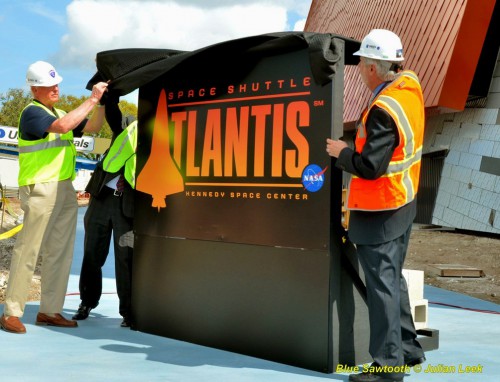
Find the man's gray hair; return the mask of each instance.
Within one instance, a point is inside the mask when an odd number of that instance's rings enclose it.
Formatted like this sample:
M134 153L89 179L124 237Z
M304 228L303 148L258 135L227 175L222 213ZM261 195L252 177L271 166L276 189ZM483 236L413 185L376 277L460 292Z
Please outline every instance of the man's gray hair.
M383 81L393 81L396 77L398 73L391 69L392 65L395 64L400 65L402 62L395 62L379 60L364 57L364 60L367 65L374 65L376 69L377 76Z

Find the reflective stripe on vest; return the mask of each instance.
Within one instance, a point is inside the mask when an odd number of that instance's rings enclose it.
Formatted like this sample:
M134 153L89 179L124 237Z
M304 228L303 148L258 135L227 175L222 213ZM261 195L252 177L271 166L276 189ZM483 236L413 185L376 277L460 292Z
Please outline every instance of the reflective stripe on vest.
M396 123L400 128L400 134L403 134L405 138L405 146L402 148L405 159L401 161L391 161L384 176L390 176L393 174L403 173L403 177L402 182L404 183L408 196L408 202L414 199L415 195L414 189L411 178L407 170L416 163L421 160L422 151L422 147L415 151L415 141L413 131L406 115L400 104L390 97L381 95L377 101L377 104L386 104L385 110L389 109L395 112L396 118Z
M61 139L60 134L56 134L57 136L54 140L37 144L30 146L25 146L19 147L19 153L27 153L44 150L45 149L57 147L61 147L70 146L71 144L70 140L65 140Z
M18 138L19 158L19 171L18 182L19 186L69 179L74 180L76 176L75 170L76 158L76 152L73 142L73 134L71 130L70 132L64 134L52 133L48 133L45 138L32 141L22 139L20 133ZM19 121L23 112L29 107L39 107L56 118L58 118L66 113L61 110L56 109L55 113L39 102L34 101L23 109L20 115Z
M353 175L349 189L348 204L348 209L372 211L396 209L412 201L415 197L418 186L419 178L420 164L422 153L424 118L423 111L424 107L422 94L417 76L413 72L405 71L390 84L380 92L371 105L363 113L358 126L356 138L356 152L361 153L366 142L366 122L369 112L373 106L377 106L389 113L397 126L400 139L399 145L395 150L385 174L374 180L366 180Z

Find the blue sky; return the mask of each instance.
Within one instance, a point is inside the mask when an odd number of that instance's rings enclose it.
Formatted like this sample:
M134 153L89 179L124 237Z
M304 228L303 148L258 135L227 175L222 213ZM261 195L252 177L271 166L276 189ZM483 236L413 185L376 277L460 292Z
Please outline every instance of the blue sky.
M60 86L61 94L78 96L90 94L84 87L95 71L95 54L101 51L122 48L167 48L183 50L191 50L222 41L264 33L291 30L302 30L312 0L75 0L43 0L39 1L9 0L0 0L0 94L11 88L29 89L25 84L26 69L33 61L42 60L52 63L64 79ZM136 93L124 98L136 103Z

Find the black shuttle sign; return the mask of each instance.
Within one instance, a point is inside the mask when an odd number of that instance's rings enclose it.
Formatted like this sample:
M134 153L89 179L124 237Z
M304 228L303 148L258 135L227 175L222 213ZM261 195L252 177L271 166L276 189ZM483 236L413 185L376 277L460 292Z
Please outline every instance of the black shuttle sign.
M363 331L353 330L350 314L339 322L340 311L349 312L354 308L356 291L341 268L340 251L343 232L340 223L341 195L341 172L331 168L331 159L325 151L326 138L342 126L343 79L344 57L350 57L360 44L328 34L290 32L257 36L225 42L193 52L134 49L103 52L97 55L99 73L90 81L110 80L110 91L123 95L139 87L139 133L137 158L133 284L133 323L137 330L330 373L338 362L351 363L350 357L357 356L355 365L363 362L351 348L353 333L359 333L364 344L369 336ZM348 283L345 295L341 288L342 282Z
M330 159L324 151L325 138L330 136L331 125L332 83L318 85L314 80L310 67L308 49L260 58L251 68L239 64L241 57L233 63L223 63L216 72L192 74L190 65L168 73L140 90L140 123L147 126L143 131L144 151L138 153L144 163L137 176L137 190L145 194L141 198L141 215L144 220L137 225L138 232L154 229L148 233L159 236L314 249L325 249L328 245L329 235ZM160 221L153 227L147 223L153 220Z

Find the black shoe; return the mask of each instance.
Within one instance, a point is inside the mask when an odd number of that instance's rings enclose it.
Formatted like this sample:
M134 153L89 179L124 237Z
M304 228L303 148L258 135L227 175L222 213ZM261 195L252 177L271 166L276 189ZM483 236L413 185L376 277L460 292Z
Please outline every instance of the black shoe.
M405 360L405 365L409 367L411 367L424 363L426 360L425 356L423 356L421 357L409 360Z
M131 325L130 320L126 318L124 318L120 325L122 327L130 327Z
M71 318L74 320L82 320L86 319L89 315L90 311L94 308L93 307L82 305L84 304L80 304L76 314Z

